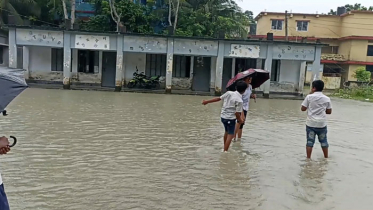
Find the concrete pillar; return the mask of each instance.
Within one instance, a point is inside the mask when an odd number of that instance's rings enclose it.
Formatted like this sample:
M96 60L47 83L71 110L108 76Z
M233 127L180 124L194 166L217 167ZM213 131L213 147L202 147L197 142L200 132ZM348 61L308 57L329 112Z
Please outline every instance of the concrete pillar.
M265 62L265 67L263 68L271 74L272 67L273 49L273 45L270 43L268 43L267 50L267 54ZM263 96L266 98L269 98L270 88L270 80L267 80L264 84Z
M236 67L235 69L236 65L236 58L232 58L232 67L231 72L232 70L231 74L231 78L235 77L235 73Z
M216 66L215 83L215 94L216 96L220 96L222 91L221 92L222 84L223 67L224 63L224 44L226 44L222 41L219 41L218 50L218 54L216 62Z
M116 72L115 87L115 91L121 91L123 84L123 36L118 36L117 39L117 50L116 67Z
M25 72L24 73L25 79L29 79L30 74L29 69L29 47L24 46L23 49L23 68Z
M63 88L66 89L70 89L71 79L71 49L70 42L71 34L65 31L63 37L64 35L64 42L63 61Z
M190 78L193 82L193 78L194 66L194 56L191 56L190 59L191 59L190 62Z
M303 92L305 80L305 75L306 71L307 63L306 61L302 61L301 64L300 71L299 84L298 93L299 95L303 95Z
M99 51L99 70L98 68L99 73L97 74L99 74L99 78L101 78L102 73L103 59L103 51Z
M322 79L320 77L320 73L319 71L321 67L321 46L317 46L315 52L315 59L312 65L312 73L311 84L314 80L318 80Z
M216 72L217 57L211 57L210 70L210 93L213 94L215 93L215 88Z
M171 93L172 85L172 78L173 66L174 48L174 42L173 38L168 38L167 43L167 54L166 71L166 93Z
M72 49L72 63L71 78L74 79L72 78L78 79L78 49Z
M17 52L16 35L16 29L14 28L9 28L9 67L12 68L17 68Z

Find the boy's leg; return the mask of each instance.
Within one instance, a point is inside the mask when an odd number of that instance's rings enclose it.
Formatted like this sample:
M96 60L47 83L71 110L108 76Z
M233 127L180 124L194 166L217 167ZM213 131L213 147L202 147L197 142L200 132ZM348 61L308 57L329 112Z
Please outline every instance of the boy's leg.
M235 141L237 138L237 136L239 132L240 124L238 123L236 123L234 137Z
M236 124L236 120L231 120L227 122L227 131L228 129L227 133L228 133L227 137L227 141L225 143L224 147L224 151L228 151L230 145L232 140L233 140L235 131Z
M327 127L323 127L325 128L319 128L317 133L319 141L321 145L323 153L325 158L328 158L328 149L329 145L327 139Z
M0 186L0 209L3 210L9 210L10 208L8 202L7 197L5 193L4 186L2 183Z
M225 131L224 138L224 146L226 142L228 137L228 133L226 132Z
M311 158L313 148L315 141L315 136L316 134L313 128L306 126L307 141L306 148L307 158Z
M245 124L245 122L241 123L243 124L239 124L238 137L239 140L241 140L243 131L243 128ZM248 112L244 110L245 121L246 121L247 113Z

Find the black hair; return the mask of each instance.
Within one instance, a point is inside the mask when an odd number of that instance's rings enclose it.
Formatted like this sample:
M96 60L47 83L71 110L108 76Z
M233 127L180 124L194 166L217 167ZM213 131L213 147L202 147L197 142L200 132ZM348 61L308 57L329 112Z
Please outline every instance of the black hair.
M244 93L248 86L245 82L241 81L238 81L236 86L236 90L240 93Z
M317 81L313 81L312 84L312 88L315 88L317 92L319 92L323 91L324 87L324 82L321 80L315 80Z

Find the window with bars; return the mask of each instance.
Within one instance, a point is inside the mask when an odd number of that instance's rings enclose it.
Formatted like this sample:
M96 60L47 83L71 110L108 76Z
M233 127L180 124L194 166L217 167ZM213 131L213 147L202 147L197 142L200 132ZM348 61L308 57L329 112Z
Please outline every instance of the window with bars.
M52 48L52 55L51 70L54 71L63 71L63 49L57 48Z
M306 31L304 32L308 31L309 21L297 21L297 31Z
M274 30L282 30L283 28L283 20L272 20L272 22L271 29Z
M162 54L147 54L146 57L146 67L145 74L148 76L166 76L166 55Z
M183 56L175 55L173 61L173 77L182 78L188 78L190 77L190 73L191 57L189 56Z

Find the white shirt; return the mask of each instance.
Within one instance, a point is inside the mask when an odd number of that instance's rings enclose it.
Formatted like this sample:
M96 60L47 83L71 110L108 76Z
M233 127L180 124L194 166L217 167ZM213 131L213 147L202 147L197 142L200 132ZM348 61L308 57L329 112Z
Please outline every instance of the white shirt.
M242 96L243 104L243 110L248 111L249 109L249 104L252 92L252 87L253 86L249 85L245 92Z
M4 184L3 183L2 177L1 176L1 172L0 175L0 185Z
M236 119L236 112L242 112L243 101L242 100L242 96L239 92L235 91L227 91L225 94L220 97L222 101L223 100L224 100L222 109L221 114L221 118L226 119L232 120Z
M322 128L327 126L326 113L326 109L332 109L331 101L329 97L325 96L322 92L315 92L315 93L307 95L307 96L304 101L303 100L302 106L307 107L307 118L306 125L310 127L318 128Z

